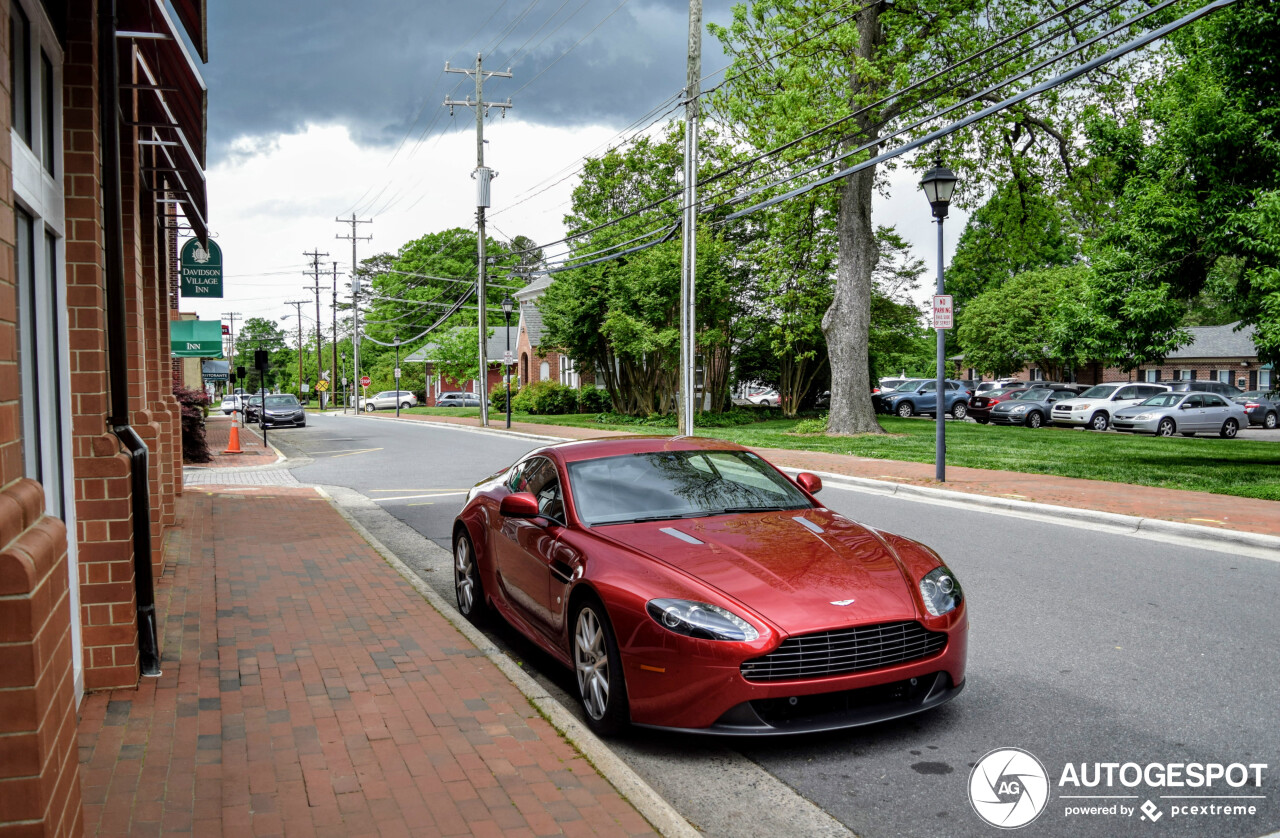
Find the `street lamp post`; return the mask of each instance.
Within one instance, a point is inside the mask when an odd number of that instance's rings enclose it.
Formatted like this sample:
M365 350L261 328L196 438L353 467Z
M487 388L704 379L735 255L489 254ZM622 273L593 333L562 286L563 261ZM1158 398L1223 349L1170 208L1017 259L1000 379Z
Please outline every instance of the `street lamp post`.
M950 202L958 179L951 170L943 166L940 161L923 176L921 186L930 204L938 226L938 246L936 295L944 296L944 243L943 232ZM939 328L935 321L937 345L937 359L935 403L936 436L935 451L935 477L940 482L945 482L945 378L945 328Z
M395 359L394 376L396 393L395 397L396 401L396 417L400 418L400 404L401 400L399 391L400 383L400 340L398 336L394 338L395 354Z
M339 356L340 360L339 367L341 377L342 389L343 414L345 415L347 411L348 396L347 387L347 380L345 362L345 351L342 351Z
M504 373L506 396L506 428L510 430L512 412L511 403L510 380L510 334L509 330L510 324L510 316L514 307L514 302L508 294L502 301L501 305L504 315L506 334L506 357L504 357Z

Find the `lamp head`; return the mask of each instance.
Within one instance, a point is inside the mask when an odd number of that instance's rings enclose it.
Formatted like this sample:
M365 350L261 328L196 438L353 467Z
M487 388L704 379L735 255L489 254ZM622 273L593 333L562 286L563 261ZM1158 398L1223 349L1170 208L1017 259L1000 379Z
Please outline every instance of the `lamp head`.
M949 204L952 198L958 179L952 171L944 166L939 162L935 167L926 172L921 182L921 186L930 204L935 218L943 219L947 217Z

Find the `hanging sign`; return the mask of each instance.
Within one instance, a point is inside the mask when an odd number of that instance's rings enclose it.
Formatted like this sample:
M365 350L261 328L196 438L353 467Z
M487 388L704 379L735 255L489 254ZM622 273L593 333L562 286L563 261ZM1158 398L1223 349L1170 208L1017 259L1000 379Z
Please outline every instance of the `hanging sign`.
M193 238L184 243L180 253L180 292L183 297L223 298L223 261L220 247L211 238L208 242L208 249L202 246L198 239Z

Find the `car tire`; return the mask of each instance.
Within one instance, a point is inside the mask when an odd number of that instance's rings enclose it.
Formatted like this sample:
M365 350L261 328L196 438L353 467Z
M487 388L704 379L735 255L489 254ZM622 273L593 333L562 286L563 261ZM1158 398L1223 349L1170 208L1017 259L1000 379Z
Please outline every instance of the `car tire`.
M1032 429L1037 429L1041 427L1043 423L1043 418L1039 412L1034 411L1026 417L1026 426Z
M1276 428L1278 423L1278 415L1274 410L1266 414L1262 423L1264 428L1271 430Z
M959 420L965 419L968 413L967 405L963 402L957 402L953 407L951 411L951 415L954 419Z
M594 595L582 598L575 609L572 620L571 654L587 725L598 735L615 735L630 725L629 706L619 652L609 620L602 604Z
M1110 423L1108 414L1103 411L1097 411L1090 419L1087 428L1096 431L1104 431L1108 429Z
M1176 428L1174 421L1168 418L1164 418L1159 423L1156 430L1156 435L1165 437L1169 437L1173 435Z
M1233 418L1228 418L1224 423L1219 433L1220 437L1227 439L1235 438L1239 430L1239 423Z
M473 544L468 534L461 527L454 537L454 573L455 591L459 613L474 624L482 624L487 607L476 554Z
M412 406L411 403L406 401L401 403L399 407L403 410L407 410Z
M371 403L366 402L364 409L366 413L372 413L376 410L376 406Z
M914 407L912 403L908 401L904 401L898 405L895 411L900 418L910 418L914 413Z

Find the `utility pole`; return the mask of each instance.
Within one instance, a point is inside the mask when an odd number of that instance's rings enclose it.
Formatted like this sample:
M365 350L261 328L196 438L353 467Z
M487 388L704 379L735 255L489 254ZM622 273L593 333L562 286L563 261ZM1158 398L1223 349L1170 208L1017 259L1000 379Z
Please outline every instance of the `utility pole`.
M689 14L685 133L683 237L681 276L680 329L681 354L679 434L692 435L694 431L694 401L696 393L696 323L695 310L696 244L696 192L698 160L698 130L701 58L702 0L690 0Z
M357 225L363 223L372 223L372 219L364 220L358 220L354 212L350 219L334 218L337 223L350 223L352 232L350 236L335 235L335 239L350 240L352 244L352 284L353 322L352 342L353 356L353 382L358 380L360 376L359 367L359 302L358 297L360 289L357 268L357 242L362 240L369 241L372 237L358 237L357 232ZM358 397L356 403L356 413L360 414Z
M305 301L287 301L283 304L295 306L295 318L297 322L298 332L298 385L300 391L303 383L302 360L302 337L301 306L305 304Z
M338 393L337 385L341 372L338 366L338 340L337 317L337 262L332 262L333 277L331 318L332 326L332 363L330 379L330 387L336 399ZM344 415L346 408L344 395L343 400L343 409Z
M327 253L320 253L316 250L311 252L304 252L304 255L312 257L313 263L313 276L315 285L311 287L304 287L303 291L314 291L316 306L317 367L317 384L323 377L322 331L320 305L319 266L319 257L330 255ZM323 409L324 395L322 391L317 391L317 399Z
M228 378L230 381L231 375L235 368L234 362L235 356L235 320L241 317L241 313L237 312L222 313L222 317L229 319L230 323L229 329L230 345L228 368Z
M462 68L451 68L446 60L445 72L463 74L475 77L476 96L473 102L469 95L463 102L446 97L443 105L449 107L452 116L455 106L473 107L476 115L477 167L473 175L477 182L478 268L478 353L479 361L481 426L488 426L487 375L488 371L487 350L487 286L485 209L490 206L490 182L496 174L484 166L483 120L491 108L498 108L503 117L512 104L509 97L505 103L487 102L483 100L483 83L486 77L512 78L510 71L503 72L487 71L482 70L482 57L478 52L474 69Z

